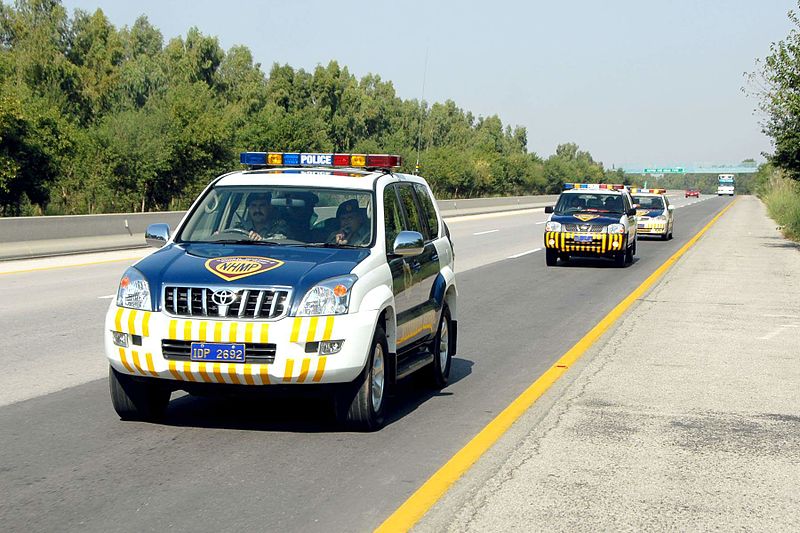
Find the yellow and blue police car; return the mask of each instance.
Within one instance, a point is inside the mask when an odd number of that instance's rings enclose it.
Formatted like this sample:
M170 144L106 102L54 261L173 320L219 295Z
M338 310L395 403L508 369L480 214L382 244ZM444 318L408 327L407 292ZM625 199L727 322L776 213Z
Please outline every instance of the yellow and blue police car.
M546 264L554 267L559 259L566 262L572 257L589 257L606 258L614 260L617 266L623 267L632 262L636 253L637 235L636 213L629 191L624 185L612 184L592 184L566 183L562 192L555 206L547 206L544 212L552 214L545 225L544 239Z
M671 239L673 235L674 215L674 206L670 204L665 189L631 188L631 195L637 211L637 230L640 235L653 235L658 236L663 240Z
M164 414L173 391L184 390L190 393L278 389L331 394L339 420L351 428L371 431L380 427L385 416L387 389L397 380L419 369L437 389L446 386L457 343L457 295L453 249L431 190L424 178L397 172L401 157L386 155L250 152L241 154L241 162L249 168L219 176L201 194L174 231L162 223L149 226L146 235L148 243L160 248L125 271L105 319L105 351L110 364L110 389L113 406L121 418L155 420Z

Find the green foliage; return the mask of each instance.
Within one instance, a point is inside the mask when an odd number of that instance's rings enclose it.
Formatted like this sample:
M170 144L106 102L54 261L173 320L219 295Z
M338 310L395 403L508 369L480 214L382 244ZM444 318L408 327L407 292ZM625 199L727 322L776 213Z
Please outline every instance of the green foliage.
M756 189L759 195L766 205L770 215L781 227L786 236L796 241L800 241L800 183L786 177L784 172L770 165L762 165L756 175Z
M247 48L240 45L224 51L216 37L203 35L196 27L166 43L160 31L141 15L131 27L115 28L100 9L92 13L76 10L71 18L58 0L17 0L12 7L0 1L0 215L65 214L176 209L185 208L210 179L237 167L240 150L331 151L366 153L399 153L405 160L404 172L414 172L419 157L419 170L442 198L559 192L564 181L623 181L621 171L608 171L575 144L564 144L546 161L527 151L527 130L503 124L498 116L476 117L450 100L436 104L398 98L392 83L371 73L359 79L334 60L309 72L274 63L266 75Z
M766 117L763 130L772 139L776 150L768 158L778 168L784 170L787 176L800 181L800 17L797 12L790 11L788 15L793 27L786 38L771 45L769 55L762 61L757 61L757 71L749 75L750 84L760 98L760 108Z

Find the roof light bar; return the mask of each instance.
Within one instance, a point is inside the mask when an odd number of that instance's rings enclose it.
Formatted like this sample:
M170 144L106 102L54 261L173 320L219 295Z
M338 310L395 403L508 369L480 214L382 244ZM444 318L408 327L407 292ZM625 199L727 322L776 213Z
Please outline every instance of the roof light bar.
M240 162L245 165L254 166L289 166L312 167L352 167L375 168L395 168L402 166L402 159L400 155L377 154L348 154L326 153L290 153L268 152L241 152L240 157Z
M616 190L620 190L625 189L625 185L621 184L580 183L564 183L564 190L579 189L586 189L595 190L599 189Z
M649 188L632 188L631 191L632 194L666 194L667 190L664 188L659 188L655 189Z

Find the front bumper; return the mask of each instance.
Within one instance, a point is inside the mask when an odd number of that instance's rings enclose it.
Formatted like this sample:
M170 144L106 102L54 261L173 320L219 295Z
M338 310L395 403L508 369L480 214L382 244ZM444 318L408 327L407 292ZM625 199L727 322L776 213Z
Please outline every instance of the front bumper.
M667 234L668 230L668 222L658 222L647 220L645 221L640 221L637 226L637 233L641 235L663 235Z
M545 248L557 250L564 253L578 253L582 255L594 255L603 256L613 254L624 250L624 234L588 233L558 232L545 232L544 237L544 242Z
M370 311L334 316L306 317L289 317L276 321L245 321L175 318L160 312L148 312L121 308L111 304L105 320L105 353L111 365L120 373L179 381L243 385L342 383L354 380L363 369L369 352L377 318L377 311ZM275 353L272 363L241 363L199 362L165 357L162 348L162 340L207 342L274 344ZM326 355L306 351L307 345L324 340L344 340L342 350L336 354ZM129 337L129 347L118 347L112 340L112 331L127 333ZM131 343L135 339L139 345Z

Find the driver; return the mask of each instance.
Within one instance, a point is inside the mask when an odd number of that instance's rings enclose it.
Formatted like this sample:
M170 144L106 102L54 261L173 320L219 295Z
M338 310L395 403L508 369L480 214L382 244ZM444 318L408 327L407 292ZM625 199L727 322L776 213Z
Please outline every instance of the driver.
M249 237L253 240L258 241L268 239L285 239L288 232L288 225L285 221L272 218L272 208L271 204L272 194L269 192L265 193L253 193L249 194L246 201L247 213L247 222L240 228L249 232Z
M360 208L356 199L350 199L339 205L336 215L340 228L330 234L326 242L343 245L363 245L369 243L371 237L369 224L367 222L364 209Z

